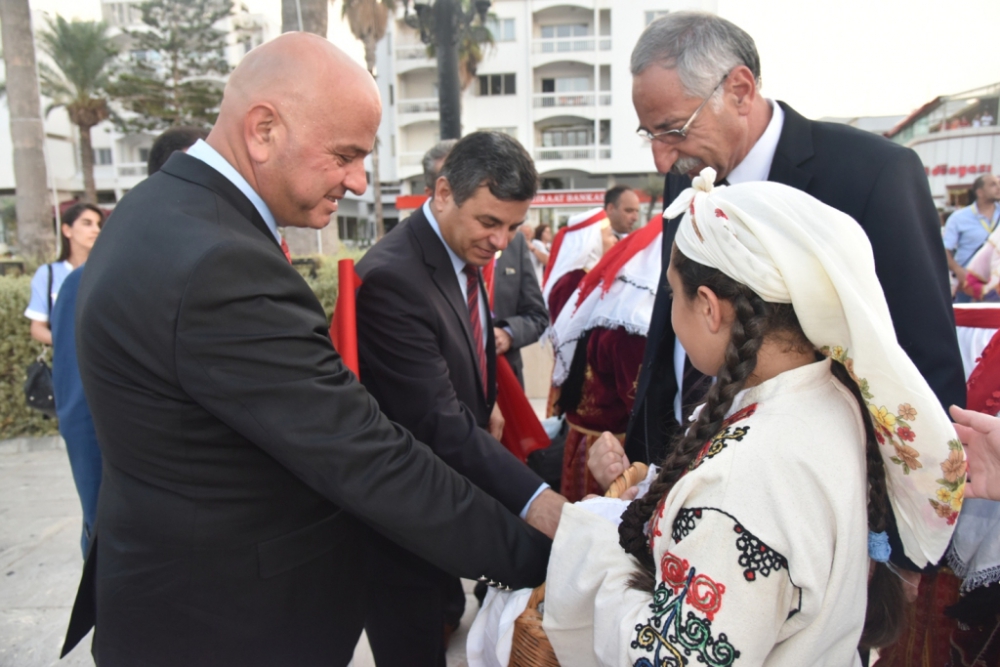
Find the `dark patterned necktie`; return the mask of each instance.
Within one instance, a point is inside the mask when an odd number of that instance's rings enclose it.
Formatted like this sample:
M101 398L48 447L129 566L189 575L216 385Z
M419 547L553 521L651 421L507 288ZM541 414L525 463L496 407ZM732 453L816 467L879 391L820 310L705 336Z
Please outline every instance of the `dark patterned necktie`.
M463 270L467 278L467 302L469 313L469 321L474 347L476 351L483 389L486 395L487 377L487 367L485 349L485 340L480 316L479 293L479 277L478 268L468 263Z

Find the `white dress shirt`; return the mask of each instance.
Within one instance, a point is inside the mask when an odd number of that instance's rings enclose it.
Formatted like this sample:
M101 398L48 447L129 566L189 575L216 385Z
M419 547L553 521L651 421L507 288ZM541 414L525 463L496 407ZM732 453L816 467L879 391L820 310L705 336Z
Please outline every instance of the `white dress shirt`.
M745 157L725 179L731 185L748 182L767 181L783 127L784 113L780 105L775 100L767 100L772 112L772 116L764 132ZM682 417L682 402L683 377L685 362L687 356L679 340L675 339L674 356L675 376L677 384L677 392L674 399L675 418L680 424Z
M461 292L466 303L468 302L467 285L467 276L462 272L467 263L455 253L443 238L439 225L431 209L430 204L432 200L428 199L424 204L422 210L430 226L443 245L452 263ZM480 291L479 306L480 319L484 337L482 343L485 349L485 336L487 336L485 311L486 305L482 291ZM543 483L526 503L519 516L524 520L532 503L545 489L549 488L549 484Z
M220 173L243 193L251 202L260 214L268 228L280 246L281 238L275 218L262 198L233 166L219 153L206 142L200 139L187 150L187 155L200 160Z

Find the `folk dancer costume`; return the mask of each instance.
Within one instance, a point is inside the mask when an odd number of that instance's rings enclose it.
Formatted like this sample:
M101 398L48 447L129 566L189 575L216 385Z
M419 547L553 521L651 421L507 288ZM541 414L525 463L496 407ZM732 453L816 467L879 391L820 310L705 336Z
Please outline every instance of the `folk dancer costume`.
M865 616L869 545L864 429L855 398L831 373L831 363L843 363L858 382L872 415L885 464L889 495L906 555L920 566L939 561L948 545L962 500L965 464L963 450L934 394L897 342L865 233L851 218L786 185L762 182L712 189L715 173L709 168L664 213L665 219L686 211L675 240L680 251L693 261L716 268L772 303L792 303L806 337L831 358L792 370L738 393L724 427L662 501L650 525L650 547L657 566L655 595L627 587L637 565L621 548L615 524L585 510L590 501L565 507L549 563L543 626L562 665L747 665L784 666L861 664L857 650ZM872 556L887 559L879 534Z
M560 492L572 503L589 494L604 494L587 467L588 450L602 432L609 431L623 441L635 395L635 386L641 366L661 269L662 216L658 215L645 226L615 245L585 277L562 310L549 335L554 351L553 386L560 388L559 405L569 425L565 444Z
M604 252L603 235L611 226L603 208L596 208L571 217L567 225L556 234L543 277L543 298L550 315L550 320L553 324L557 319L560 312L585 275L598 263Z

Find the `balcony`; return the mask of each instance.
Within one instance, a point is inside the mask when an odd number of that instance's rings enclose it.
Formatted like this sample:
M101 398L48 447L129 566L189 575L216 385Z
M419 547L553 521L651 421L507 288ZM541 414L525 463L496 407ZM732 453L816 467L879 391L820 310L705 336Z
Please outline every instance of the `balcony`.
M117 165L117 176L120 178L127 178L134 177L145 178L147 175L147 162L137 162L135 163L121 163Z
M416 45L396 45L395 52L395 57L397 61L416 60L427 59L427 46L420 44Z
M398 103L398 110L400 114L412 114L435 113L439 111L439 98L413 98L411 99L400 99Z
M574 93L545 93L535 94L533 100L533 107L538 108L588 107L597 105L606 106L611 106L611 94L590 92Z
M533 40L532 49L533 53L548 54L558 54L588 52L592 52L596 50L605 51L611 51L611 38L604 36L592 36L580 37L574 36L572 37L558 37L537 39Z
M419 152L405 152L399 154L399 163L401 167L405 167L422 166L422 160L426 151L421 151Z
M574 146L548 147L536 149L535 154L535 159L539 161L562 160L591 160L598 159L605 160L611 158L611 150L610 146L592 146Z

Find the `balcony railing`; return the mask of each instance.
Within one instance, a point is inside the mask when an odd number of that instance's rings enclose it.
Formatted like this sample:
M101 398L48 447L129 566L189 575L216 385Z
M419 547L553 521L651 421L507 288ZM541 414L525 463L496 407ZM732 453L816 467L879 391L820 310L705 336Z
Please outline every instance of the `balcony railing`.
M408 152L400 153L399 158L400 166L406 167L407 166L419 166L422 164L422 160L425 154L425 150L420 152Z
M563 147L549 147L537 149L535 153L535 160L578 160L611 159L611 148L603 146L565 146Z
M143 177L147 176L147 163L143 162L137 162L135 163L121 163L117 165L117 175L120 177Z
M594 106L596 102L603 106L610 106L611 102L611 93L604 93L585 92L581 93L542 93L534 95L534 108L540 108L563 107L577 107Z
M404 114L429 113L437 113L439 110L439 98L412 98L410 99L399 99L398 106L399 113Z
M428 59L426 46L422 45L397 45L395 52L396 60L415 60Z
M604 51L611 50L611 37L585 36L587 37L563 37L534 39L532 48L534 53L558 53L591 52L597 49Z

